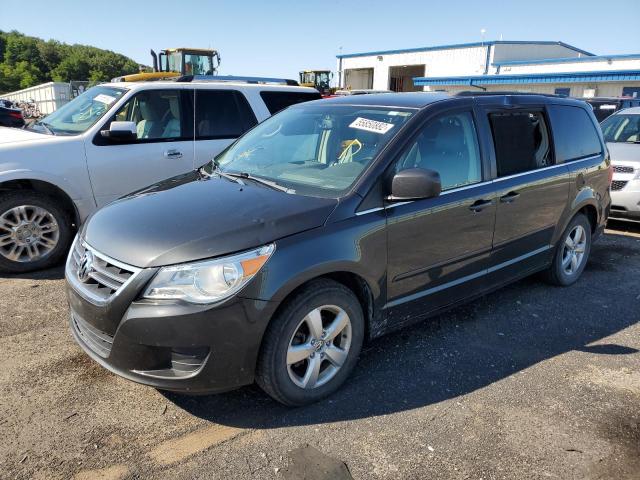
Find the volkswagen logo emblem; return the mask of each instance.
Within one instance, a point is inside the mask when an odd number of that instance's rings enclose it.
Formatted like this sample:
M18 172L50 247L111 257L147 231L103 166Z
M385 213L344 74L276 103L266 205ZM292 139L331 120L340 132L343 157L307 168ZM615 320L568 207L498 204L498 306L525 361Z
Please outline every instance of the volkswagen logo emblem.
M89 279L89 275L93 269L93 265L94 259L93 255L90 251L86 251L79 264L77 274L80 281L85 282Z

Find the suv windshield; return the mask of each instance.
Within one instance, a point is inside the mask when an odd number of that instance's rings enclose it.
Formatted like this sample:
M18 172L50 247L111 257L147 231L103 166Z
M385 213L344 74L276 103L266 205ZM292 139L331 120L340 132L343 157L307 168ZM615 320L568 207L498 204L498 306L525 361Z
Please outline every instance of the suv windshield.
M125 89L101 86L97 86L88 90L70 102L66 104L41 120L35 123L31 128L35 130L43 130L53 134L70 135L79 134L84 132L96 123L126 91Z
M640 143L640 114L617 114L609 117L601 124L604 138L606 142L635 143Z
M272 117L256 127L216 158L216 162L228 173L269 180L300 194L336 198L347 192L360 175L412 114L413 110L382 108L373 106L301 105L286 110Z

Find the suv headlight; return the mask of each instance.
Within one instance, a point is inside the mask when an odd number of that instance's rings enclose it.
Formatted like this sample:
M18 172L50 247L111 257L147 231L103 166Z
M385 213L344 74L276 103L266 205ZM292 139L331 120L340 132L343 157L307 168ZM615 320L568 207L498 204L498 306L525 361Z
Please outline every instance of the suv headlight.
M203 304L218 302L231 296L237 292L257 274L271 256L275 249L275 245L271 244L245 253L212 260L166 267L160 269L150 283L143 296L150 299L181 299L192 303Z

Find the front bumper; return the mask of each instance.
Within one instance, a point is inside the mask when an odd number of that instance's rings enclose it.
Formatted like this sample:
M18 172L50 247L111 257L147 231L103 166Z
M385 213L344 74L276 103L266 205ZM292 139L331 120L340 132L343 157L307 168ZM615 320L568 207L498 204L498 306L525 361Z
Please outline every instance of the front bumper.
M115 321L115 331L110 333L100 329L100 320L95 314L96 306L91 304L67 282L67 296L70 307L70 325L74 338L86 353L105 368L127 379L161 389L194 394L223 392L253 382L255 367L264 330L275 308L273 302L235 297L219 305L213 306L194 305L183 302L155 302L136 300L131 303L120 318ZM113 315L113 311L107 311L106 315Z
M610 217L615 218L627 218L640 220L640 179L634 179L632 175L620 175L614 174L614 183L618 181L618 186L622 185L621 189L611 191L612 204Z

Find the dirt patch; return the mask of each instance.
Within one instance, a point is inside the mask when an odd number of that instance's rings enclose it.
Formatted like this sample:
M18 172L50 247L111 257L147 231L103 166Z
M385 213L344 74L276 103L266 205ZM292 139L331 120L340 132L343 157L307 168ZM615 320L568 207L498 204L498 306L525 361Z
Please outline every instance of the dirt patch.
M85 352L77 352L71 356L57 361L51 364L51 372L54 374L69 374L76 375L83 380L100 380L111 376L111 373L89 357Z

